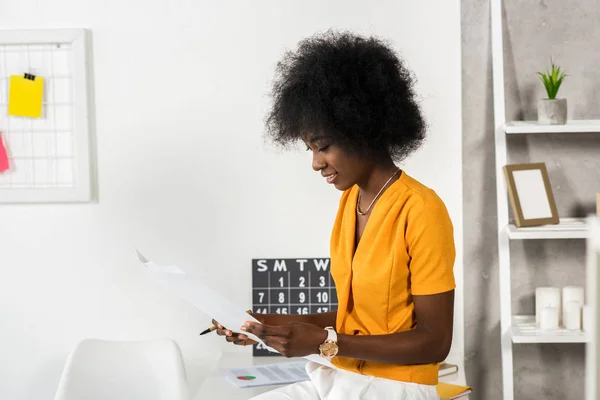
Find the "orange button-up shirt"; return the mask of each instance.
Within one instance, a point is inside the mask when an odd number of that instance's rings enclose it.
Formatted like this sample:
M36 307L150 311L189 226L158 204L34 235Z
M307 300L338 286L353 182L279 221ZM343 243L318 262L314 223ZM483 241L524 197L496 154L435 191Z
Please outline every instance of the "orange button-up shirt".
M355 186L345 191L342 196L331 236L331 271L336 287L338 298L336 329L339 334L360 335L376 335L397 333L414 329L417 324L412 295L428 295L446 292L455 289L453 269L455 258L453 227L445 205L435 192L402 172L401 177L386 189L374 206L358 246L355 252L356 214L356 205L359 189ZM343 369L363 374L401 381L432 385L438 382L438 364L416 365L398 365L340 357L333 357L333 364Z

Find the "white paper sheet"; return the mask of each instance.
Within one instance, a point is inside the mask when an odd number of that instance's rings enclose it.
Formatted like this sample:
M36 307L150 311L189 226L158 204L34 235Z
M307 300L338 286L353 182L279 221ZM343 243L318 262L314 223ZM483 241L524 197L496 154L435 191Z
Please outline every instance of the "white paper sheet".
M204 313L210 316L233 332L237 333L241 333L256 341L265 344L261 339L252 334L241 331L241 326L247 321L259 322L259 321L234 304L228 299L216 291L204 284L198 279L192 278L186 275L182 269L176 266L169 266L163 267L153 263L141 254L139 250L136 250L138 260L146 266L148 273L150 277L189 302ZM336 368L329 361L317 355L310 355L303 358L332 368ZM271 352L278 353L276 350L265 345Z
M263 365L244 368L225 369L221 371L228 381L234 385L241 388L289 384L308 380L310 379L305 370L306 361L300 361L300 362L280 363Z
M246 335L253 340L260 341L255 335L241 331L240 328L245 321L252 321L259 322L255 318L237 307L226 298L214 290L205 285L197 279L189 278L181 268L174 266L161 267L148 260L137 250L138 258L147 268L149 275L156 281L168 288L206 314L213 318L233 332L242 333Z

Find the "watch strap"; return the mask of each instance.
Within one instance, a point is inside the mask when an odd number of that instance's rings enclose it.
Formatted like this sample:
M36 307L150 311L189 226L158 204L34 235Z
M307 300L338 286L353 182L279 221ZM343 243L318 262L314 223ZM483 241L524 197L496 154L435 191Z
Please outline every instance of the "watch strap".
M326 332L327 330L328 335L326 339L326 342L331 341L336 343L337 345L337 334L334 328L332 327L325 327Z

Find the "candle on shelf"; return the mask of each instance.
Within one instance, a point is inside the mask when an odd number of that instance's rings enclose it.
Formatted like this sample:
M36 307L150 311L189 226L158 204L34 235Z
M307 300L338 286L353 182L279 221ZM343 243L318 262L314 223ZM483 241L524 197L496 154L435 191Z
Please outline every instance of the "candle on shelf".
M580 310L581 314L581 308L584 306L584 290L582 287L572 286L565 286L562 291L562 316L563 314L562 323L566 329L566 323L564 317L566 311L566 307L569 302L575 302L579 304ZM581 320L581 315L580 313L579 319Z
M558 321L560 321L562 308L561 301L561 292L559 288L553 287L537 287L535 296L536 318L536 326L539 327L541 326L541 314L544 307L554 307L556 311L557 315Z
M558 310L560 308L548 306L542 308L540 314L540 329L547 331L554 330L558 329L559 325Z
M568 330L572 330L577 331L581 330L581 311L582 309L580 303L576 301L570 301L565 304L563 315L563 323L564 327Z

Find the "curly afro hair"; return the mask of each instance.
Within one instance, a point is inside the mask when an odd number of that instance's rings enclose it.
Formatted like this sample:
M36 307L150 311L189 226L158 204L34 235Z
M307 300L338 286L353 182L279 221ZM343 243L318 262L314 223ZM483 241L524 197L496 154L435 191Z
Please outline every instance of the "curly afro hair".
M374 160L380 160L385 156L399 162L419 147L425 139L426 125L413 89L414 79L393 50L380 39L372 37L366 38L350 33L329 31L307 38L300 42L296 51L288 51L277 65L271 93L273 105L266 118L267 135L275 142L285 147L301 139L306 133L325 135L344 150Z

